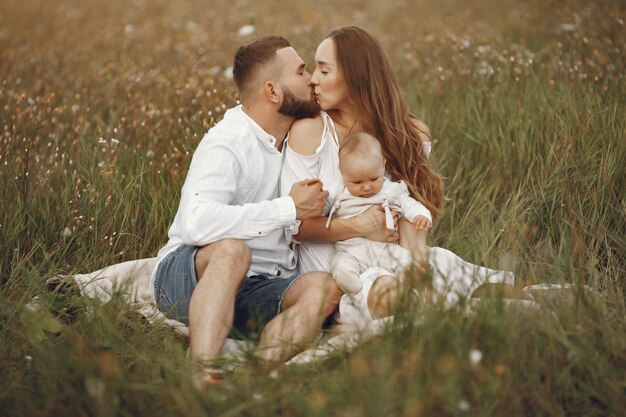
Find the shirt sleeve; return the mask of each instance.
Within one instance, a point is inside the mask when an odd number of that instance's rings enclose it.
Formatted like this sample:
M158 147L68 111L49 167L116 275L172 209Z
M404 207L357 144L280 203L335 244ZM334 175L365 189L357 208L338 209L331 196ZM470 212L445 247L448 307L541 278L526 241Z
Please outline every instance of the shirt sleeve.
M234 203L238 188L247 185L238 183L244 176L244 159L226 143L217 143L196 150L181 195L179 211L180 215L180 226L183 242L191 245L202 246L226 238L247 239L266 235L295 221L296 213L295 205L291 197L282 197L272 200L239 205ZM209 155L211 163L207 163Z
M412 223L416 216L420 215L425 217L432 223L432 217L430 211L420 202L411 197L409 193L408 189L405 183L401 180L400 184L402 188L402 191L398 197L397 202L400 207L402 211L403 216L407 218Z

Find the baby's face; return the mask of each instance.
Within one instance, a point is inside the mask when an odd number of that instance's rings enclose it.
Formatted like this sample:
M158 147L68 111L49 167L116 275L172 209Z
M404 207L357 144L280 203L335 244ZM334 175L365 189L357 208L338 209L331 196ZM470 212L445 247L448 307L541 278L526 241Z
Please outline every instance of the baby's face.
M365 198L370 197L376 194L382 189L385 169L383 159L376 157L367 157L362 159L348 158L342 161L341 167L343 180L347 188L351 195Z

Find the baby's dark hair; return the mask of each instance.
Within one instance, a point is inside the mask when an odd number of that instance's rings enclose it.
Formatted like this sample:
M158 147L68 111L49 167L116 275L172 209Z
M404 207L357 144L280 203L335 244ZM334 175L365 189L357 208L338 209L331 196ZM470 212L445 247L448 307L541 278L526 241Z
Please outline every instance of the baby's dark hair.
M358 132L347 135L343 140L339 149L339 164L341 169L342 161L347 158L355 158L362 159L368 157L375 157L380 158L381 162L384 163L384 155L379 141L373 136L364 132Z

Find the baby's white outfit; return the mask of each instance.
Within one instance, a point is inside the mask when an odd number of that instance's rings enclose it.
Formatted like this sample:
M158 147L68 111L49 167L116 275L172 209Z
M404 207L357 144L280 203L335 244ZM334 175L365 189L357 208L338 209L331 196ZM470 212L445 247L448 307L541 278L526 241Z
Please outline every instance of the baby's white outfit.
M344 293L358 293L363 288L359 276L369 268L378 266L390 271L399 278L404 269L410 267L412 260L411 253L396 243L374 241L361 237L357 237L335 242L336 253L331 264L331 273ZM381 205L387 209L401 212L403 216L412 222L416 216L420 215L426 217L432 222L430 211L421 203L411 197L404 181L394 182L385 177L382 189L374 195L366 198L352 195L343 182L338 182L330 194L325 212L330 205L330 211L324 213L328 218L327 227L332 220L333 216L339 218L349 218L357 216L362 213L373 205Z

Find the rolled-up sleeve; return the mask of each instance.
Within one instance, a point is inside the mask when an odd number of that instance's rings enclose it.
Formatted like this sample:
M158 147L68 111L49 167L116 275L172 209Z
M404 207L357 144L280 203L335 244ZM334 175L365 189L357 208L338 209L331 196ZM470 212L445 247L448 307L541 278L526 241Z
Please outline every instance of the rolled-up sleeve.
M254 203L234 204L239 187L246 186L238 183L238 179L245 178L246 172L245 160L228 143L218 143L197 150L193 158L181 196L179 211L180 231L183 242L190 245L201 246L226 238L247 239L266 235L295 222L296 210L293 200L289 196Z

